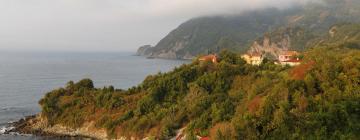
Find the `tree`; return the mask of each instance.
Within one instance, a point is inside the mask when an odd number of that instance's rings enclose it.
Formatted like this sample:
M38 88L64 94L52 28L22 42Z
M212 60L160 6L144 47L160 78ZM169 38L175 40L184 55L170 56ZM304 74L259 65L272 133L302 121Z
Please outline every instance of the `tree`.
M94 87L93 81L90 79L82 79L82 80L75 84L75 86L78 88L82 88L80 87L84 88L93 89Z

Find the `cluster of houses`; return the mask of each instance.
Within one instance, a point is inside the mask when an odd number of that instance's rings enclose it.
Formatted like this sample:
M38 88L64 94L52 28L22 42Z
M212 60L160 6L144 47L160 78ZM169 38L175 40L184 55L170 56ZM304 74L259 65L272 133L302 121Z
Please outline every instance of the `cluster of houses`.
M282 51L282 52L278 54L277 59L274 64L283 65L295 66L301 64L301 59L297 56L299 56L299 53L296 51ZM265 57L264 53L256 52L250 52L252 53L247 53L241 56L248 64L255 65L260 65L263 61L265 58ZM199 61L209 61L213 63L218 63L219 57L215 54L210 54L212 55L207 55L199 58Z
M275 62L275 64L281 65L285 65L294 66L301 64L301 61L299 57L298 58L299 53L296 51L283 51L278 54L277 59ZM260 65L263 61L265 57L263 53L255 52L251 52L253 53L248 53L241 56L248 64L256 65Z

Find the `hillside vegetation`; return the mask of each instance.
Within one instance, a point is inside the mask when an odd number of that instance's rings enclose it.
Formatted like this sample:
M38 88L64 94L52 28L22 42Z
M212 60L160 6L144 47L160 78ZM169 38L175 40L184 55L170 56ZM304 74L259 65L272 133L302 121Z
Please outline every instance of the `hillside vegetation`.
M161 139L171 139L179 129L186 128L187 139L195 139L196 135L209 137L216 140L251 139L355 139L360 137L360 51L352 48L359 48L359 30L354 31L360 25L336 25L337 33L331 38L325 38L304 53L304 60L302 64L296 67L278 66L269 61L265 61L261 66L248 65L241 59L239 54L224 51L220 53L221 60L218 64L194 61L193 63L181 66L168 73L160 73L149 76L138 86L125 90L114 89L114 87L95 88L90 79L85 79L75 83L70 81L64 88L60 88L48 93L40 102L42 109L42 115L46 117L50 125L60 124L74 128L82 126L86 122L94 121L97 128L105 128L112 138L123 136L142 138L147 137Z

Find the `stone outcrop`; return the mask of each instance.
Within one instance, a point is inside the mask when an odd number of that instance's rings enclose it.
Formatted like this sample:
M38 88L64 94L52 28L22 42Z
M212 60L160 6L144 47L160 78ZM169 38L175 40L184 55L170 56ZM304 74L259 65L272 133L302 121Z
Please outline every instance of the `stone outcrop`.
M272 42L271 38L267 36L265 36L262 42L263 42L261 46L258 41L255 41L248 51L249 54L256 52L264 54L268 54L266 56L270 59L274 59L278 58L279 54L284 51L287 51L291 46L290 47L291 43L290 38L289 36L283 38L278 42Z

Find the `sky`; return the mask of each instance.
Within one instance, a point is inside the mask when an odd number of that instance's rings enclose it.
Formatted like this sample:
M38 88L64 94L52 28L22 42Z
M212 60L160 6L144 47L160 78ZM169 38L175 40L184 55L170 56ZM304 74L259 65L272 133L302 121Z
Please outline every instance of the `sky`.
M130 51L134 52L140 46L148 44L155 45L172 30L187 20L195 17L217 15L236 14L240 14L245 11L273 7L282 9L305 3L307 0L201 0L0 0L0 50L28 51L106 51Z

